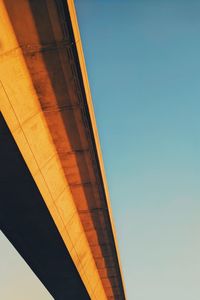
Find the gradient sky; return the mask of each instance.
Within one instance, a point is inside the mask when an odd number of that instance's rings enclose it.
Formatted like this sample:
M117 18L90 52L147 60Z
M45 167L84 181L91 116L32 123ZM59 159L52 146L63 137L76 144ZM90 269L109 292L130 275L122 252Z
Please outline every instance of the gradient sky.
M128 300L200 300L200 183L200 37L200 2L193 0L132 0L128 1L110 0L75 0L89 78L100 137L119 244ZM3 267L4 276L0 276L0 298L6 300L15 299L51 299L31 272L27 286L29 292L36 289L41 296L20 297L15 290L15 298L1 297L3 282L12 282L12 276L8 274L10 260L15 259L14 249L11 255L5 251L1 252L0 268L7 259L7 268ZM18 276L19 270L13 277L20 294L23 276ZM18 256L18 267L22 273L29 270ZM7 247L4 239L0 235L0 248Z
M133 300L196 300L200 299L200 161L200 2L192 0L136 0L124 1L112 0L91 1L76 0L78 17L99 132L119 243L128 299Z

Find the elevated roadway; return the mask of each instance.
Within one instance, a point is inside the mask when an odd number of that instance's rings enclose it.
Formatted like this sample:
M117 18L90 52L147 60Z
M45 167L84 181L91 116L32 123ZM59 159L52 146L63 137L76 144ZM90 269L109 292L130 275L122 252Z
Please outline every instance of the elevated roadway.
M55 0L5 0L0 2L0 133L4 138L1 147L1 174L2 196L0 202L0 224L2 230L53 296L56 299L125 299L125 293L115 232L106 180L87 75L75 9L73 1Z

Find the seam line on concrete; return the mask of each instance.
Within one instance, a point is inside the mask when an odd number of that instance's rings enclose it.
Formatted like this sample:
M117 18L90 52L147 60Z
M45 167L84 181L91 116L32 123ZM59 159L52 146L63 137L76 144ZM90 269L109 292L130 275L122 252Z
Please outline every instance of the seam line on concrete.
M85 155L83 154L86 153L90 151L89 148L84 148L86 149L79 149L71 151L58 151L58 154L65 155L70 155L68 156L72 155L79 154Z
M80 104L77 102L76 104L72 105L55 106L43 108L42 107L42 111L45 113L57 112L69 110L73 110L78 109L80 108Z
M64 41L60 42L58 42L46 44L40 45L42 44L35 44L19 45L19 46L4 52L0 55L0 58L3 58L9 56L18 52L18 51L22 51L25 54L31 54L43 52L52 51L56 50L69 48L75 44L77 44L76 43Z

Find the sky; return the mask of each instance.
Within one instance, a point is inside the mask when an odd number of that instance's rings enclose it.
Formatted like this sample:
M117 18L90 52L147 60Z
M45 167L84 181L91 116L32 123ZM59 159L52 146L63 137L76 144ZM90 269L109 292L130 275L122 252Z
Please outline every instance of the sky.
M128 300L200 300L200 233L200 161L199 157L200 149L200 38L200 2L193 0L75 0L84 51L99 133L115 222L124 277ZM51 299L51 297L6 239L0 234L0 269L0 298L5 300L16 299ZM21 288L25 281L28 289L34 290L33 298L28 297ZM5 282L9 283L16 282L12 290L5 289ZM7 269L5 274L5 264Z
M3 300L53 300L50 294L25 262L12 245L3 234L0 230L0 299Z
M110 0L75 0L80 29L101 144L116 227L127 294L129 300L200 300L200 216L200 116L200 38L200 2L192 0L132 0L128 1Z

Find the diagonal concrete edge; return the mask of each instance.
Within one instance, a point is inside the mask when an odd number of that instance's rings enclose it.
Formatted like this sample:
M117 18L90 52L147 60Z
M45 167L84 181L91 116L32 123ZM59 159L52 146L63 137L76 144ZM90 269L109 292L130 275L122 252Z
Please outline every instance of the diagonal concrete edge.
M42 195L45 202L71 256L92 300L93 299L107 299L86 237L75 205L65 177L45 119L39 103L38 96L33 86L31 77L27 68L21 48L17 41L3 1L0 4L0 34L1 38L0 59L0 109L19 148L30 171ZM81 237L81 248L78 242Z
M67 0L74 36L75 41L82 75L83 82L85 90L86 98L90 114L91 122L97 151L99 164L101 172L102 179L109 213L111 226L113 234L116 249L116 253L118 260L121 276L123 290L126 298L126 293L121 262L120 257L119 250L115 228L113 215L111 207L110 198L106 177L101 149L96 122L92 99L89 83L84 55L79 28L78 23L75 6L74 4L74 0Z

